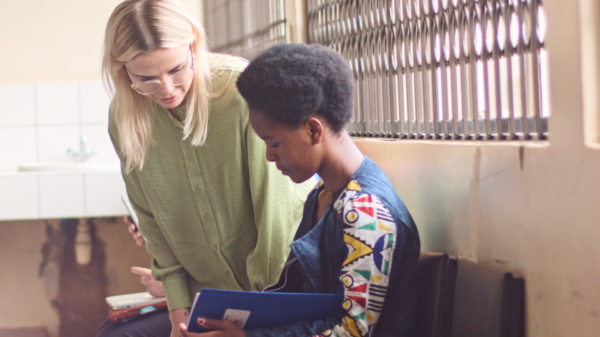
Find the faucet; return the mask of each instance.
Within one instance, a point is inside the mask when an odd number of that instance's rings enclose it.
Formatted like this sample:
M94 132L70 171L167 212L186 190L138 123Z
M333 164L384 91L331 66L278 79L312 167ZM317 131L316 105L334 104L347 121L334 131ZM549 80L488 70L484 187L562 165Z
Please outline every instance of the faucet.
M84 162L98 153L98 151L96 147L87 148L87 138L84 136L82 136L79 143L79 149L80 150L76 151L70 147L67 151L67 156L73 159L75 163L82 163Z

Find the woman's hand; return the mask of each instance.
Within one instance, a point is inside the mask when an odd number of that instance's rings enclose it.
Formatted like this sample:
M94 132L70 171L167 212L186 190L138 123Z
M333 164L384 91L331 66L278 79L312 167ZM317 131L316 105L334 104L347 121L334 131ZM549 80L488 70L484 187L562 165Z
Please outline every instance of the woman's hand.
M178 308L180 309L169 310L169 318L171 322L171 326L172 328L171 332L170 337L179 337L183 336L180 330L180 324L187 324L189 317L189 308Z
M128 216L127 216L125 217L124 218L124 222L128 224L128 231L132 236L138 246L142 247L146 244L145 240L140 232L137 228L135 224L132 222Z
M197 319L198 324L205 328L215 330L210 332L204 333L194 333L188 332L186 324L182 323L179 326L182 337L193 337L197 336L204 337L245 337L245 332L232 322L226 319L216 320L217 319L203 318L201 317Z
M145 289L153 296L158 297L162 297L166 296L164 288L162 282L155 280L151 273L151 270L147 268L137 267L132 267L130 272L141 276L141 283L145 285Z

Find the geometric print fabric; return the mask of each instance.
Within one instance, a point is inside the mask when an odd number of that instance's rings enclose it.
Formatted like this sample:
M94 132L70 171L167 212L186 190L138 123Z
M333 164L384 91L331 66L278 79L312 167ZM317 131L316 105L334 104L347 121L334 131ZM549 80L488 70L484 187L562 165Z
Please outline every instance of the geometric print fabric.
M343 222L344 241L348 248L348 255L342 265L342 273L340 279L344 286L344 295L343 308L346 314L342 322L318 336L351 336L355 337L368 336L373 329L381 313L389 284L389 277L393 263L392 258L396 240L396 224L390 213L383 203L375 196L363 193L357 181L352 180L334 204L337 214L337 220Z

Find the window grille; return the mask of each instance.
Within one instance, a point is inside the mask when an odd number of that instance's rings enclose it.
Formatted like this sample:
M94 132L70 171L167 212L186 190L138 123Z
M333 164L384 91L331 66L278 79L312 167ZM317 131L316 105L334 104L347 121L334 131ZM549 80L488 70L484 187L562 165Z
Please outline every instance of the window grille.
M544 40L546 23L541 0L308 0L308 14L309 42L322 44L339 52L349 63L354 73L357 91L354 114L348 130L354 136L389 137L416 139L544 139L547 135L547 118L549 113L545 86L546 80Z
M206 28L209 41L211 45L211 50L215 52L231 54L243 57L250 60L256 57L259 53L273 45L286 42L288 35L286 21L284 0L211 0L206 2Z

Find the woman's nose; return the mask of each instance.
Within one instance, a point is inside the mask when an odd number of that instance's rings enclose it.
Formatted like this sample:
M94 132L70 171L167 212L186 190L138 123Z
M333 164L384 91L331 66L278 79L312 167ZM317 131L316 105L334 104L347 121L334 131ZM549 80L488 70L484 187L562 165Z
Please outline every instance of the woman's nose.
M166 79L161 81L162 83L160 91L161 94L167 95L171 93L174 89L175 86L172 84L170 80Z
M266 155L266 157L267 161L272 162L274 162L277 158L276 154L271 149L267 148Z

